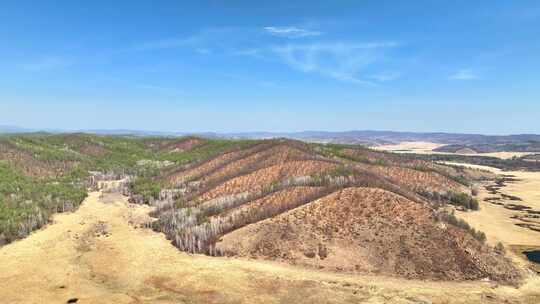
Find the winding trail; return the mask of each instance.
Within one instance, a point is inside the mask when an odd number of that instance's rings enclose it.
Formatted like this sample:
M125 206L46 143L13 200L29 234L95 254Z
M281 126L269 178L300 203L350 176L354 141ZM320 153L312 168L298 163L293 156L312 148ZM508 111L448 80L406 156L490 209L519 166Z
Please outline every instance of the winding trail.
M487 282L447 282L409 281L401 279L375 276L361 276L324 272L269 262L226 258L215 258L199 255L189 255L179 251L161 234L139 227L150 219L147 215L151 207L129 204L126 198L117 194L103 194L99 192L92 192L76 212L55 215L52 223L24 239L0 248L0 303L67 303L70 299L79 303L432 303L500 303L507 300L517 303L540 303L540 281L538 277L532 277L518 289Z

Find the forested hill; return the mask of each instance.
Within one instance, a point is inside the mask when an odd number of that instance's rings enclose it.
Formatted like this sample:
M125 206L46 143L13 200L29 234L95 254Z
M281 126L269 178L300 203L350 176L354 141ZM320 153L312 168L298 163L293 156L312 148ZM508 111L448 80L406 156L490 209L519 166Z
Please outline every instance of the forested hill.
M147 195L156 189L156 184L151 179L161 170L172 165L180 165L209 157L225 150L246 144L250 141L203 140L196 138L169 139L165 138L118 136L104 136L84 134L15 134L0 136L0 244L20 238L47 223L51 214L76 209L86 196L90 172L99 172L135 176L135 190Z

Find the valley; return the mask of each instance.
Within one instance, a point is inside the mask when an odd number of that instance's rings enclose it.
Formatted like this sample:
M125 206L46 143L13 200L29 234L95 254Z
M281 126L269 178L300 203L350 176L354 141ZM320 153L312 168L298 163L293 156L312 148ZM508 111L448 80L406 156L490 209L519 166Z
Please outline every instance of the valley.
M538 235L540 231L540 191L540 173L536 172L512 171L502 171L496 168L459 163L451 163L455 165L464 166L492 172L503 177L497 182L484 183L479 189L480 210L476 212L458 212L458 216L476 228L483 231L492 231L486 240L494 246L499 242L511 249L511 253L517 263L523 264L540 273L540 265L523 261L524 251L540 250L540 239Z
M499 303L507 301L514 303L536 303L540 296L538 290L539 278L530 276L519 288L481 281L449 282L401 279L378 275L356 275L323 271L274 262L191 255L179 251L161 234L139 227L148 221L149 206L129 204L127 198L113 194L106 194L103 198L99 192L92 192L76 212L55 215L52 223L23 240L17 241L0 249L0 278L3 283L0 287L3 303L65 303L71 299L77 299L77 303L316 303L417 303L421 302L442 303Z
M510 159L515 157L518 158L538 154L538 152L531 151L531 152L508 151L488 152L478 152L465 147L461 149L451 150L440 150L446 144L418 141L408 141L395 144L386 144L373 146L374 149L398 153L428 154L451 155L463 155L461 156L473 155L498 158L503 159Z
M4 243L0 250L0 291L7 303L179 303L422 303L536 303L540 298L538 268L522 252L536 250L540 233L536 230L539 172L505 171L475 165L422 160L415 156L385 152L354 145L318 144L285 139L235 141L198 138L157 138L71 134L67 135L15 135L4 137L0 142L3 172L0 236Z

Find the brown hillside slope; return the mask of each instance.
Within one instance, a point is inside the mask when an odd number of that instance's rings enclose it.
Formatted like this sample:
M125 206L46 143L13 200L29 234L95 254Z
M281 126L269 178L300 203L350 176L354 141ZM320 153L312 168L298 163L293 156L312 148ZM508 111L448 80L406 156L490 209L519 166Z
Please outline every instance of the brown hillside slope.
M265 186L287 177L299 176L303 176L326 171L336 168L336 164L326 161L309 160L305 161L293 161L275 165L261 169L249 174L233 178L227 181L215 188L205 193L200 197L204 200L208 200L219 196L243 192L246 191L259 191Z
M199 145L203 144L205 141L204 139L196 137L184 137L179 139L173 138L175 139L166 139L160 138L145 140L144 145L156 151L160 151L177 152L186 151L190 150Z
M260 142L247 148L231 151L185 168L179 168L166 178L178 187L185 187L185 193L172 200L155 202L158 210L152 214L159 219L152 225L155 230L164 232L174 245L183 251L213 255L243 256L276 260L340 271L374 273L411 278L459 280L489 278L499 281L516 282L521 275L510 262L482 242L482 234L468 229L466 224L457 222L441 212L447 202L442 199L432 202L426 193L451 191L470 193L470 189L457 181L464 180L463 173L456 169L445 171L428 162L413 160L396 155L369 150L364 148L350 149L351 155L344 157L325 153L324 149L289 140L271 140Z
M269 219L250 225L226 235L217 243L217 247L229 255L234 255L285 261L295 264L314 266L320 268L358 272L378 273L415 278L448 279L453 280L489 278L506 281L514 281L521 275L510 262L473 238L460 228L437 221L431 210L424 205L410 201L397 195L380 189L366 188L346 188L314 202Z
M201 178L201 182L209 182L221 179L225 177L239 175L243 171L247 171L251 169L263 168L269 166L294 160L303 160L311 158L313 156L299 149L285 145L277 145L268 149L230 163L220 170L207 175Z
M200 179L205 176L222 169L222 168L230 163L266 149L275 145L277 143L271 142L265 142L257 144L245 149L236 149L222 153L214 157L210 158L198 163L188 164L188 167L181 167L165 176L165 180L170 186L179 185L188 181Z
M462 185L436 172L430 171L421 171L410 168L391 166L361 165L359 166L371 172L387 177L396 184L400 184L412 190L425 190L433 192L462 191L467 191L467 189Z

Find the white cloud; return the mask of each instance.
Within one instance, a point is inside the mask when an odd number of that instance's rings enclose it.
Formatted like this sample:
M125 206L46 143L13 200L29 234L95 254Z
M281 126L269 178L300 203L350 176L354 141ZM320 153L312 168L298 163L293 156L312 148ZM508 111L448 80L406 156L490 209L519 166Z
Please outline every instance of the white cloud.
M291 38L298 38L314 36L319 36L323 34L322 32L309 30L295 27L294 26L284 27L267 26L263 28L265 32L271 35L282 37Z
M462 69L460 70L459 70L449 76L449 79L456 80L473 80L478 79L480 78L478 74L474 71L470 69Z
M282 60L290 66L298 70L308 73L317 73L324 76L333 78L341 81L360 84L371 85L375 85L372 80L367 80L368 77L360 75L363 69L376 63L381 57L385 49L391 48L397 46L396 42L355 43L338 43L291 44L291 45L273 47L272 50Z
M55 69L68 67L68 66L72 65L72 62L67 60L63 58L46 58L38 61L26 63L21 65L22 69L29 71L41 71Z

